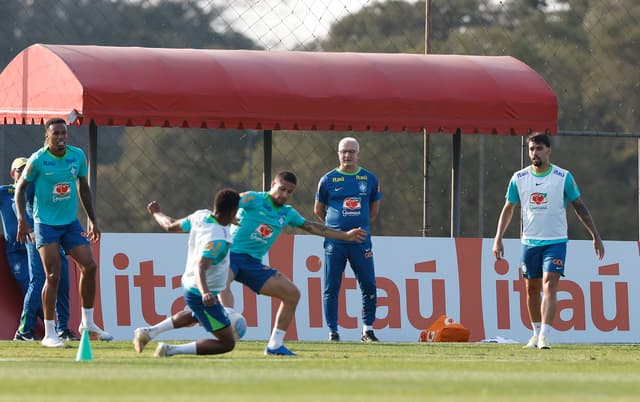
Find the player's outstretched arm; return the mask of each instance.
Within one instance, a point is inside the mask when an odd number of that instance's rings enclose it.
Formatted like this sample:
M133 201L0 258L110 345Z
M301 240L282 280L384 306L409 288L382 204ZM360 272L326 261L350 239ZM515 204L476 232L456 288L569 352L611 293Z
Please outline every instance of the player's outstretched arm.
M163 213L158 202L154 200L148 203L147 208L148 212L153 216L156 221L165 231L170 232L183 232L183 231L180 225L180 221Z
M300 228L312 234L325 237L341 240L361 242L366 238L367 232L360 228L355 228L348 231L341 231L330 228L321 223L305 220L304 224Z

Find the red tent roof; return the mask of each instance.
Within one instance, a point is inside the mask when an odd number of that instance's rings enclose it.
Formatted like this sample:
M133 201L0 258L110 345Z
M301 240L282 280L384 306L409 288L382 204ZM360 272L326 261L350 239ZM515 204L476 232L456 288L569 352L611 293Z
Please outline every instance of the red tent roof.
M37 44L29 47L16 56L0 75L0 124L39 124L51 117L66 117L75 111L80 117L75 124L86 124L93 119L97 125L217 128L382 131L418 131L425 128L430 132L452 132L459 128L465 133L526 134L528 130L557 132L557 99L547 83L533 70L515 58L504 56L484 56L222 50L50 45Z

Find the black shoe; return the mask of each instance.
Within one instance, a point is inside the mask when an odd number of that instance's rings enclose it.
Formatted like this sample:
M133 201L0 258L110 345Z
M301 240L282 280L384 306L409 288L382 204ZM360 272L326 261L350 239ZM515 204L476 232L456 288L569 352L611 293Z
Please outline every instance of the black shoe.
M14 336L13 340L16 341L40 341L41 339L36 337L32 332L26 332L24 333L17 331Z
M73 331L69 329L65 329L65 330L58 332L57 334L60 339L64 341L79 341L80 339Z
M379 340L375 335L373 330L367 330L361 337L361 342L366 343L375 342L379 342Z
M336 331L330 331L329 335L329 339L327 340L334 342L338 342L340 341L340 337L338 332Z

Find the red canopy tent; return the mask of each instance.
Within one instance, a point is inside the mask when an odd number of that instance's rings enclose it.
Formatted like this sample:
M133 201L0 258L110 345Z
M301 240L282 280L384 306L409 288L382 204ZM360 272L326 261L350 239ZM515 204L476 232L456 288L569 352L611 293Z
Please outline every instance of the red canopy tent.
M34 44L18 54L0 74L0 124L42 124L47 118L66 116L72 125L89 124L90 138L89 160L91 184L96 181L97 125L144 126L264 130L265 165L262 179L266 188L270 184L272 130L449 132L453 134L452 235L456 236L459 226L459 162L461 133L481 133L525 135L531 131L557 132L557 99L547 83L533 70L516 58L505 56L485 56L263 51L55 45Z
M0 124L39 124L51 117L78 115L75 124L134 126L173 126L195 128L242 128L267 130L410 131L480 133L525 134L531 130L556 132L557 112L556 97L545 81L533 70L513 57L445 55L252 51L244 50L169 49L123 47L49 45L36 44L22 51L0 74Z

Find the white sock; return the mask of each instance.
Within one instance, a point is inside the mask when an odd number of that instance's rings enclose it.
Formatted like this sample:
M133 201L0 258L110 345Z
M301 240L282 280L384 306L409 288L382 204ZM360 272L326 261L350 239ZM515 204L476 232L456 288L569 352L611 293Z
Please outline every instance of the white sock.
M86 308L82 307L81 309L82 315L82 322L86 328L94 324L94 320L93 316L94 310L93 308Z
M177 345L170 345L167 349L167 356L182 354L193 355L197 354L196 345L196 341L188 343Z
M541 325L543 325L539 322L534 322L532 323L533 331L533 335L535 336L539 335L541 330Z
M543 336L547 337L550 332L552 328L551 325L543 323L542 322L541 328L539 334L539 336Z
M169 317L154 326L149 327L149 331L148 333L151 338L154 338L161 333L174 329L174 325L171 317Z
M55 321L53 320L44 320L45 334L45 338L51 337L53 336L57 336L57 334L55 328Z
M280 347L283 343L283 341L286 331L279 329L274 327L270 338L267 347L271 349L275 349Z
M373 330L373 326L371 325L363 325L363 331L362 333L363 335L367 332L365 331Z

